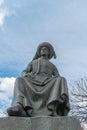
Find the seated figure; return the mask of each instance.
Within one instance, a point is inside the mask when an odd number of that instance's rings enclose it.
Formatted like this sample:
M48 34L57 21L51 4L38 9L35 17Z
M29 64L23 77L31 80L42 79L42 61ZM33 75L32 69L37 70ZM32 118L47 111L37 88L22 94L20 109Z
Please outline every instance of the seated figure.
M38 46L35 57L33 59L28 65L26 69L22 72L22 76L16 79L14 86L14 96L12 102L11 107L7 109L7 112L9 116L16 116L27 117L40 116L44 115L45 116L66 116L68 113L70 109L69 102L69 98L67 84L66 79L63 77L61 77L55 65L53 64L49 61L52 57L56 58L55 52L53 47L50 43L46 42L43 42Z

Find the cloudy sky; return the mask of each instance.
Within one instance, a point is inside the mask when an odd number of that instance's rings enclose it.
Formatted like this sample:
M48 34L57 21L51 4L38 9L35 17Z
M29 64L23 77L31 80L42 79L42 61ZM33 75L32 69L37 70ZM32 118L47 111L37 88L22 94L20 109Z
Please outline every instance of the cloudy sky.
M87 76L87 35L86 37L87 31L87 0L49 0L51 1L43 0L31 0L33 1L27 0L0 0L0 100L1 104L0 106L1 112L4 106L6 106L5 108L10 104L12 97L13 86L15 79L15 78L20 76L22 71L32 59L36 51L37 46L42 42L45 41L49 42L53 45L57 55L57 59L56 60L52 59L52 61L57 67L61 75L65 77L69 83L69 84L84 77L85 76Z

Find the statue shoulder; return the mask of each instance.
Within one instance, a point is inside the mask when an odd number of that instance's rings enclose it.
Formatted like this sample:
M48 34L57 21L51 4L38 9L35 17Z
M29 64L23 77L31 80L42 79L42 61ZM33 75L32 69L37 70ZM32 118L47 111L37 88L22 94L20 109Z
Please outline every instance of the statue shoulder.
M57 69L56 65L49 61L49 62L53 69Z

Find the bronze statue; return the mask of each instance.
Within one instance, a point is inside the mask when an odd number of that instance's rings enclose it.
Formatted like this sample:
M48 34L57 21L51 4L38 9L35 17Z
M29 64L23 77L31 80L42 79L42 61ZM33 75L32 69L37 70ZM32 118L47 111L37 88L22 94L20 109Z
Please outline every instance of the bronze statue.
M56 57L55 52L53 47L50 43L46 42L43 42L38 46L37 51L34 58L33 59L28 65L26 69L22 72L22 77L17 78L15 82L14 89L14 97L10 108L7 109L7 112L9 116L20 116L25 117L40 116L44 115L49 116L66 116L68 113L70 109L69 104L69 100L67 84L66 79L63 77L61 77L55 65L50 62L49 60L54 56L55 59Z

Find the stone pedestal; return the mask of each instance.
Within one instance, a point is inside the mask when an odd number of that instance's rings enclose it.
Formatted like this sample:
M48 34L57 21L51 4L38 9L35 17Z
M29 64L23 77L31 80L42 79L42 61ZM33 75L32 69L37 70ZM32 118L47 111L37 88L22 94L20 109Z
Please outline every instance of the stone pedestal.
M55 117L45 116L43 117L33 117L29 118L21 117L10 117L0 118L0 130L81 130L80 124L79 122L76 118L72 117Z

